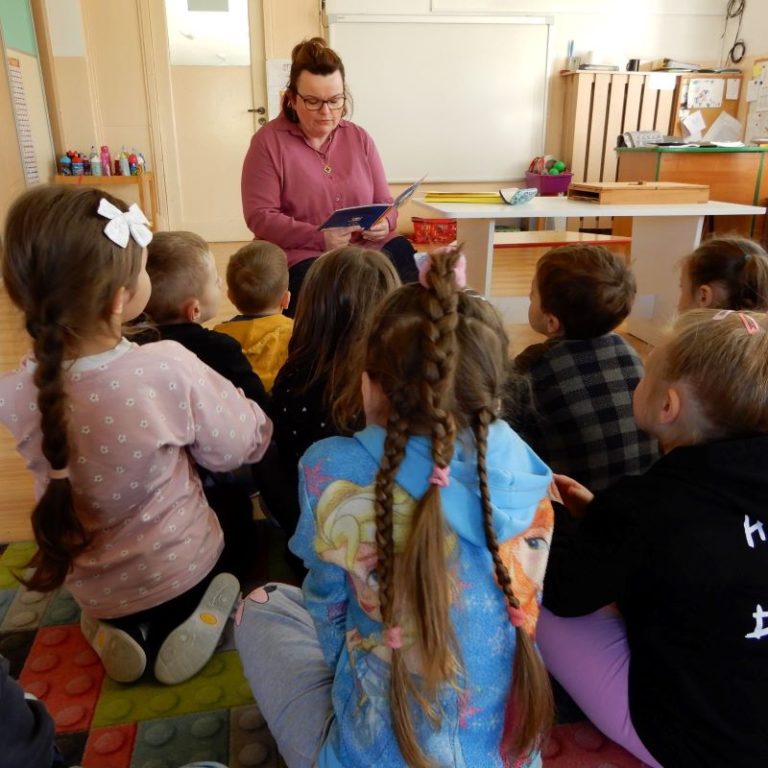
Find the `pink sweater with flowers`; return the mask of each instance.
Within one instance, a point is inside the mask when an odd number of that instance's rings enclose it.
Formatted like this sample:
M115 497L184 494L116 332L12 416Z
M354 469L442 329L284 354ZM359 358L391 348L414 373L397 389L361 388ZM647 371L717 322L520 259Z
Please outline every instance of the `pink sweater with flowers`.
M212 471L227 470L260 460L269 443L273 426L259 407L177 342L166 341L140 346L123 339L112 351L75 360L64 373L70 416L69 443L69 469L77 514L93 538L89 549L77 558L65 584L85 613L97 618L117 618L160 605L196 585L214 567L224 544L217 518L207 504L192 459ZM26 358L19 369L0 378L0 421L12 431L17 447L35 478L36 493L39 498L46 486L49 466L41 451L41 434L36 388L33 383L34 361Z

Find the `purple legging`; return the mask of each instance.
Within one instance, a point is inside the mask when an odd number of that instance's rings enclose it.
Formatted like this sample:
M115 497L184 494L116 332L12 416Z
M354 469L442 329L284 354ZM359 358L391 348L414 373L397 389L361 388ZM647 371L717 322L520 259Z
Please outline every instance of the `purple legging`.
M608 737L652 768L662 768L643 745L635 730L630 717L628 701L628 675L630 656L624 621L615 607L609 606L589 615L575 618L561 618L542 607L536 631L537 644L547 668L570 695L594 725Z

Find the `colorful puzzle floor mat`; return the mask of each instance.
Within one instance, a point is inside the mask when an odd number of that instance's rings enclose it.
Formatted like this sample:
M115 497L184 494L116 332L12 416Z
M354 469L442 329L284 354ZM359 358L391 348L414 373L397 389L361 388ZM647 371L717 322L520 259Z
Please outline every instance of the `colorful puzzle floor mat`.
M79 608L65 589L44 595L26 590L15 578L34 552L33 543L0 544L0 653L9 660L11 673L27 691L44 701L56 724L57 744L69 763L87 768L173 768L198 760L218 761L232 768L280 768L284 766L274 742L253 699L232 641L231 623L218 650L199 674L183 684L168 687L155 682L149 672L140 682L123 686L106 678L98 658L79 630ZM544 768L640 768L643 764L610 741L585 721L557 725L544 748Z

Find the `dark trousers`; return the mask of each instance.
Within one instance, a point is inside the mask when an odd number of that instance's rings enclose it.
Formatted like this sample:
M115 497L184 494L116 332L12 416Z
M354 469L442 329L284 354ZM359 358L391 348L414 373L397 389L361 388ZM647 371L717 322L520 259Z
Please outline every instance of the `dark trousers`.
M418 271L414 259L415 250L409 240L402 236L397 236L391 240L382 248L382 252L389 258L399 275L403 283L414 282L418 280ZM295 317L296 304L304 278L311 265L315 262L317 258L309 258L298 263L289 268L289 290L291 294L290 304L285 313L289 317Z

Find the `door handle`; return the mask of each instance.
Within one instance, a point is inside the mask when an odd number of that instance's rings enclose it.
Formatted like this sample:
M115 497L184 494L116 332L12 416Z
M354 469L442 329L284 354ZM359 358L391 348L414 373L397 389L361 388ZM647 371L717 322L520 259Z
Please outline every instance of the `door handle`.
M262 105L261 107L255 108L249 108L247 111L250 113L256 113L262 115L266 114L266 110Z

